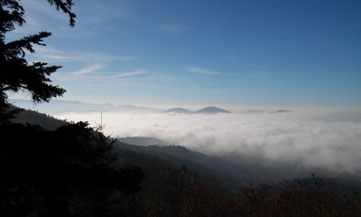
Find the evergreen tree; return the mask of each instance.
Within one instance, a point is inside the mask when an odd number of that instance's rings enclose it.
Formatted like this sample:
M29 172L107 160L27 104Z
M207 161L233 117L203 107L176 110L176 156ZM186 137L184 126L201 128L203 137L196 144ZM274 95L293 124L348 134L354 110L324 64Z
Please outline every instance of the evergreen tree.
M121 205L119 194L124 195L135 192L138 188L144 175L138 167L117 165L117 156L113 150L114 141L95 130L83 122L66 124L55 130L46 130L39 126L16 124L9 121L15 110L9 111L10 106L7 100L8 91L26 90L30 92L34 102L47 102L54 97L61 96L66 90L51 84L50 75L56 71L61 66L50 66L42 62L28 63L25 57L26 52L35 52L33 45L45 45L42 40L52 34L48 32L42 32L9 42L6 41L6 34L14 29L16 25L25 24L23 7L19 4L20 0L0 0L0 142L0 216L49 216L53 217L78 216L90 216L88 217L123 215L122 210L117 208ZM71 10L73 5L72 0L48 0L49 3L69 15L70 27L75 25L75 15Z
M26 22L23 17L25 12L23 7L19 4L19 0L0 0L0 65L1 69L0 78L0 122L7 122L12 116L14 112L7 112L9 105L7 101L7 92L10 91L16 92L23 89L30 92L34 102L48 102L52 97L62 96L65 91L64 89L52 84L49 76L61 67L59 66L48 66L47 63L39 62L28 63L25 57L26 52L35 53L33 45L40 45L45 46L43 39L50 36L51 32L42 32L32 35L26 36L21 39L9 42L6 42L6 34L14 30L16 25L21 26ZM61 10L69 16L71 26L74 26L75 22L75 14L71 11L73 3L72 0L48 0L49 3L56 6L57 10Z

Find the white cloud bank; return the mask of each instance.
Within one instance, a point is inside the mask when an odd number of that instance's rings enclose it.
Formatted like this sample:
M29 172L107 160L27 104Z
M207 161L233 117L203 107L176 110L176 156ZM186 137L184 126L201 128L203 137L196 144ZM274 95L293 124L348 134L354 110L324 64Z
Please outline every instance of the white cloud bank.
M159 113L138 114L126 113L105 113L102 118L106 125L105 134L122 137L131 136L148 136L155 137L199 151L212 154L228 154L233 153L242 156L252 157L265 160L265 162L286 163L294 164L304 168L315 168L326 169L333 172L342 172L357 173L361 171L361 121L340 120L340 113L332 119L332 114L324 114L291 112L275 114L266 113L248 114L216 114L212 115L196 114L189 115L185 114ZM99 123L100 114L88 113L90 114L70 113L56 117L75 121L88 120L90 124Z

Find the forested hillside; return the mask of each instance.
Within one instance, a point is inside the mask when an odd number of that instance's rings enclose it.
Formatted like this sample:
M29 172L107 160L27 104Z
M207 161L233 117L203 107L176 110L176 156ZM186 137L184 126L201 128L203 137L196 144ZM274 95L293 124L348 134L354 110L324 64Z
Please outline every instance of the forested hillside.
M20 110L18 114L11 120L14 123L26 124L39 125L43 127L44 129L53 130L57 129L59 127L68 124L70 124L64 120L60 120L53 117L49 115L30 110ZM16 107L12 106L10 109L18 109L20 108Z

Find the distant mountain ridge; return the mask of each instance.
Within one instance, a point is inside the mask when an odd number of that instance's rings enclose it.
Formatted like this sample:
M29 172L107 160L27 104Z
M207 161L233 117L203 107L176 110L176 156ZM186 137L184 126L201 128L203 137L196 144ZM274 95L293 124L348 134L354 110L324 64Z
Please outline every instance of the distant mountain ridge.
M82 102L80 101L53 100L48 103L43 103L35 104L32 100L16 99L9 99L9 102L15 106L26 109L36 111L50 115L57 115L67 113L95 113L99 112L116 113L118 112L123 113L167 113L190 114L205 114L228 113L233 113L229 111L219 107L211 106L205 107L198 110L192 110L185 108L180 107L176 107L168 109L152 107L143 106L125 105L119 105L107 103L99 104ZM289 113L293 111L282 109L271 111L264 110L258 109L251 109L243 112L235 112L237 113L256 114L267 113L274 114Z
M183 108L172 108L165 111L163 112L168 113L181 113L185 114L200 113L208 114L215 113L230 113L232 112L223 109L211 106L207 107L205 107L199 110L193 111Z
M161 112L168 113L180 113L184 114L201 113L230 113L229 111L219 108L211 106L203 108L199 110L195 111L179 107L166 110L157 108L141 106L127 105L117 105L108 103L104 104L100 104L88 103L77 101L53 100L49 103L45 103L35 104L30 100L16 99L10 99L9 102L18 107L41 112L52 115L56 115L65 113L82 112L120 112L143 113L157 113Z
M272 113L287 113L291 111L285 109L281 109L273 112L269 112Z
M187 109L181 108L177 107L179 108L172 108L165 111L163 112L168 113L173 113L171 112L176 113L182 113L186 114L193 113L193 111Z
M232 113L228 111L220 108L209 106L211 107L206 107L201 109L195 112L198 113Z
M159 109L150 107L127 105L117 105L106 103L108 104L100 104L88 103L76 101L53 100L48 103L34 104L31 100L11 99L10 98L9 102L19 107L32 110L36 110L40 112L48 114L53 115L64 113L77 112L131 112L139 113L150 112L161 112L163 109Z

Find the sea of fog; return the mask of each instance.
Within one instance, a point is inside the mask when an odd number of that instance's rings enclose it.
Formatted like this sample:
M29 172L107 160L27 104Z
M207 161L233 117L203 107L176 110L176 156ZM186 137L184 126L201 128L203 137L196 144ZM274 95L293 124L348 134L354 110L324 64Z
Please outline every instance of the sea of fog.
M317 110L308 110L277 113L262 112L250 113L187 114L165 113L103 113L104 133L116 137L155 137L173 144L181 145L193 150L209 154L223 155L232 154L242 156L255 157L270 162L295 164L305 168L320 168L335 172L357 173L361 171L361 112L353 110L337 111L327 111L321 109ZM67 113L54 116L58 118L76 121L87 121L94 126L100 123L100 113Z

